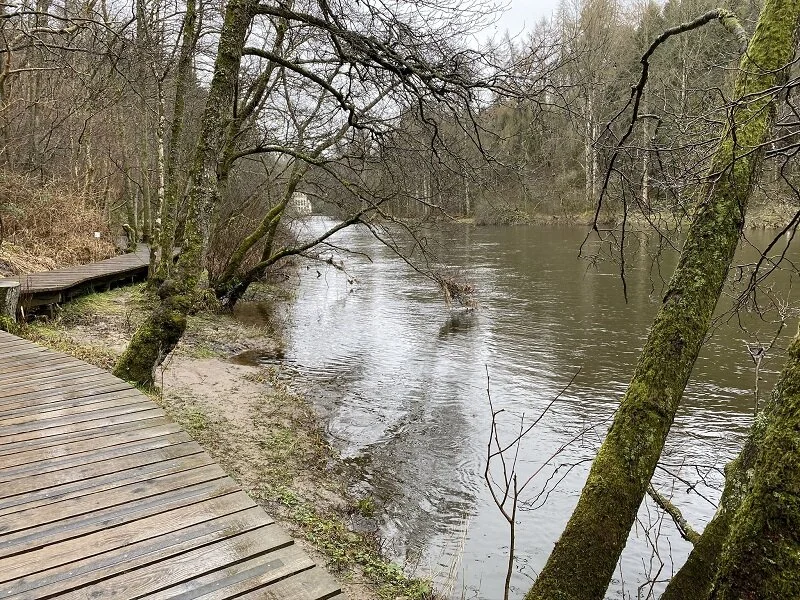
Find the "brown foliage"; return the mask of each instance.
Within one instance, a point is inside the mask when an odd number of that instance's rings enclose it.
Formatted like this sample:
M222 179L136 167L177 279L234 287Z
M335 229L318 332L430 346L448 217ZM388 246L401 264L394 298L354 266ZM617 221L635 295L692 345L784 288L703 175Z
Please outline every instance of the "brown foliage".
M102 199L66 183L54 180L43 184L36 178L0 171L0 218L2 222L2 236L0 248L0 271L10 274L15 274L46 270L104 259L115 254L116 250L102 207ZM100 232L101 238L94 238L94 232Z

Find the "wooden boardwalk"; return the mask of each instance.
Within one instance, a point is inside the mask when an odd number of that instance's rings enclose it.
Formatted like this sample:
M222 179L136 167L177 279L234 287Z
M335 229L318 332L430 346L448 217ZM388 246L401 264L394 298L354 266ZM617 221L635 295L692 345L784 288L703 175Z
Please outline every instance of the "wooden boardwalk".
M137 252L121 255L97 262L50 271L8 278L21 283L20 305L25 309L61 303L75 296L100 289L106 289L115 282L146 278L149 264L149 247L141 244Z
M100 369L0 331L0 599L92 598L105 599L160 598L218 600L230 598L303 600L344 599L337 583L293 542L188 435L166 417L162 410L136 389Z

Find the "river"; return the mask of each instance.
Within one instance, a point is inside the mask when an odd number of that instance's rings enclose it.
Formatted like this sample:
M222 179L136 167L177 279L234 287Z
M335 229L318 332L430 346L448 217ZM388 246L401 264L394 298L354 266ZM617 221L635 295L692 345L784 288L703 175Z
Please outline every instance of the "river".
M632 252L628 264L628 303L624 300L616 265L605 262L594 268L576 255L586 230L576 227L463 228L456 227L428 239L448 269L460 271L478 288L478 311L449 310L435 286L375 240L365 229L351 228L336 235L335 243L358 253L342 255L348 273L317 263L302 264L286 334L285 367L299 371L334 443L344 455L364 462L368 480L361 493L375 497L384 515L379 527L389 553L418 575L432 578L458 598L498 600L502 592L509 546L508 525L493 502L484 478L491 419L486 383L496 410L501 438L510 442L523 419L530 424L576 375L572 383L523 441L516 467L520 483L538 472L520 497L524 504L517 516L516 559L511 596L520 599L546 559L575 504L593 457L626 386L663 289L646 250ZM756 338L729 321L717 327L698 361L654 482L675 501L690 522L701 529L713 513L721 478L719 468L734 455L752 418L754 370L745 342ZM652 587L656 594L690 550L669 520L649 501L644 504L609 592L609 598L647 597ZM782 362L778 350L763 362L761 390L767 390ZM333 223L322 217L311 217L303 226L309 234ZM770 234L756 231L749 238L762 248ZM770 341L775 326L761 323L760 338Z

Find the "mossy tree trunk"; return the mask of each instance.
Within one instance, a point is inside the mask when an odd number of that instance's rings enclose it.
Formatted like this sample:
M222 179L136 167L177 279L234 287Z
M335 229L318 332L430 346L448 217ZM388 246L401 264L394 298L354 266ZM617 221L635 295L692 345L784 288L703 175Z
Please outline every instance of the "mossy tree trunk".
M767 0L742 63L735 90L736 104L731 113L731 121L712 160L711 168L676 268L637 365L635 372L608 434L597 455L577 505L550 558L525 599L530 600L603 599L652 476L710 322L740 238L746 207L763 158L763 146L772 128L776 111L771 92L786 81L786 67L795 52L794 36L800 14L800 0Z
M796 554L800 543L800 520L796 509L800 504L800 445L797 440L800 429L800 330L788 349L788 361L764 411L755 421L741 453L726 469L726 482L716 515L707 526L683 567L676 573L661 596L661 600L698 600L740 598L800 598L800 557Z
M195 0L187 0L183 23L181 44L176 69L172 119L167 151L165 157L165 187L159 214L160 223L158 233L159 258L153 278L159 284L169 277L173 264L172 253L175 243L178 195L182 178L179 170L186 106L186 98L194 73L192 65L200 29L199 17Z
M756 419L755 436L757 440L755 456L752 462L752 477L730 525L730 533L725 542L719 563L719 569L710 598L716 600L800 598L800 331L788 349L788 361L774 390L770 407Z
M725 484L715 516L707 525L683 566L674 574L659 600L684 600L688 598L695 600L707 600L710 596L713 584L718 571L724 544L730 532L733 520L742 503L743 498L750 485L751 474L760 448L764 443L766 418L756 420L741 452L725 469ZM769 414L775 403L769 403L764 413Z
M235 92L243 48L256 5L256 0L229 0L225 10L213 75L201 123L201 130L189 176L190 182L187 199L188 209L181 255L172 278L165 281L159 289L160 304L138 329L115 367L114 375L145 386L152 386L154 370L174 348L185 330L187 315L195 299L196 290L201 276L213 214L218 201L218 166L227 126L234 113Z

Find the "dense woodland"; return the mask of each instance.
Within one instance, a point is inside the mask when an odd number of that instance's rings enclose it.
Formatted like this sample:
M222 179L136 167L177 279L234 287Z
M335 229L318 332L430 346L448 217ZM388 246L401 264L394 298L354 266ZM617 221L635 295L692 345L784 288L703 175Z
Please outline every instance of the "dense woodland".
M614 145L626 123L619 116L638 77L641 54L658 33L718 5L701 1L624 3L605 0L563 2L553 17L516 36L487 40L482 30L494 17L490 6L457 3L414 7L395 14L349 14L345 6L330 9L348 15L347 27L392 45L393 36L430 63L411 67L442 71L444 88L404 84L399 65L350 62L330 50L331 35L306 22L269 15L251 29L236 86L237 119L228 132L222 165L225 188L217 217L210 264L213 277L223 273L235 243L253 232L248 228L295 190L310 194L317 212L348 216L360 202L381 200L381 212L394 216L436 219L473 216L480 223L518 223L537 217L591 215ZM186 213L185 187L212 72L222 17L220 5L141 1L134 5L99 3L6 4L2 21L5 44L0 86L4 198L0 207L8 238L28 224L17 218L44 188L54 194L67 190L100 215L111 233L128 224L141 241L182 227ZM640 112L646 116L625 146L625 178L618 181L608 217L620 216L622 198L648 212L681 211L704 172L730 102L729 88L739 48L723 27L707 27L663 44L651 61L651 75ZM750 32L757 16L757 2L728 4ZM437 16L422 22L426 10Z
M53 230L48 246L60 249L84 227L110 239L125 229L130 247L143 241L152 245L151 283L160 300L116 365L115 375L152 386L154 370L181 340L188 316L208 289L228 309L275 264L290 255L316 256L319 246L341 228L359 223L412 261L407 238L424 251L419 225L465 217L488 223L518 223L537 217L583 217L621 259L623 281L626 236L635 222L648 224L664 238L683 230L686 242L635 372L569 524L527 597L531 599L602 598L635 520L729 272L749 207L794 215L786 232L798 223L795 165L798 126L793 68L800 2L787 0L719 5L695 0L625 4L607 0L564 1L554 15L520 36L488 40L483 33L494 17L489 4L455 0L378 3L343 0L228 0L225 4L139 0L132 4L50 2L2 4L0 63L0 114L3 244L22 244L37 231ZM800 596L798 433L800 342L795 341L773 398L761 414L741 456L729 468L721 508L664 594L671 598L792 598ZM315 240L290 236L291 198L298 191L310 196L316 211L340 217L341 223ZM773 259L753 265L741 306L758 309L758 285ZM467 289L431 273L451 298ZM104 251L101 243L92 241L79 254ZM516 481L506 480L506 498L516 496ZM180 259L173 265L171 249L181 247Z

